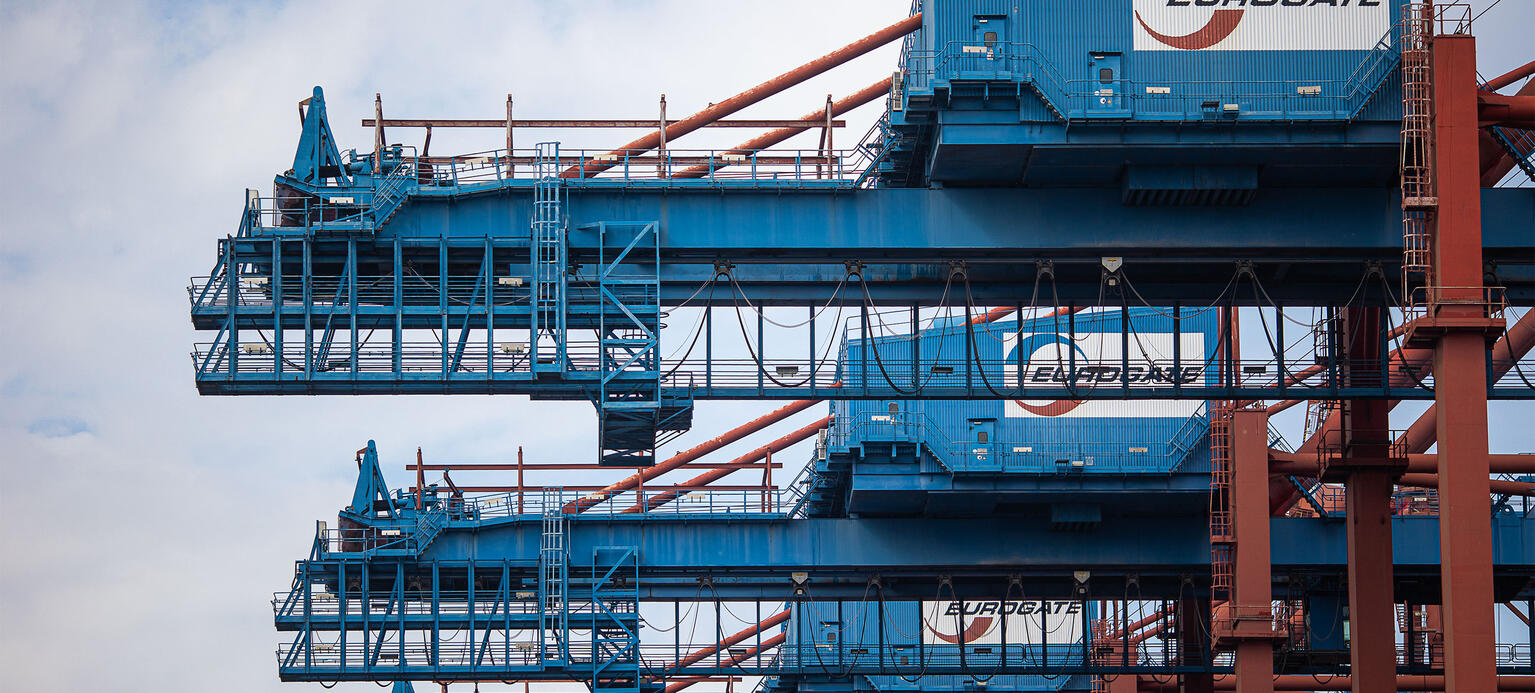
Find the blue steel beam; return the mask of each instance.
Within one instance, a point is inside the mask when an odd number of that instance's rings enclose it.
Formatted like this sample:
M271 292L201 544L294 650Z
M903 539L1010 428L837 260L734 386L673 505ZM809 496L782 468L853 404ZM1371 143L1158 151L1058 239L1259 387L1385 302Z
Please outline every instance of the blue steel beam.
M576 188L569 193L571 259L596 252L595 231L576 228L605 221L661 222L662 304L680 302L714 276L716 260L734 263L736 280L755 289L752 301L767 305L820 305L846 273L846 261L861 261L875 301L892 304L937 301L952 261L968 262L976 301L1008 303L1029 295L1037 259L1057 262L1057 290L1063 300L1086 300L1099 296L1098 257L1121 255L1142 296L1153 302L1208 303L1231 276L1234 263L1243 259L1277 274L1268 292L1279 303L1312 305L1348 299L1367 265L1375 262L1390 274L1401 258L1400 206L1393 190L1378 188L1261 189L1249 206L1125 206L1118 190L993 188L976 189L764 190L700 191ZM526 248L532 197L525 185L508 195L502 187L464 196L427 188L411 198L385 227L364 236L362 261L387 262L394 237L408 244L453 239L483 244L485 238ZM1535 189L1484 189L1484 250L1516 305L1535 303L1535 244L1527 230L1535 227ZM265 227L254 236L306 236L302 227ZM730 305L729 295L717 295L714 304Z
M749 516L711 519L706 515L661 518L647 515L577 519L567 524L570 555L588 555L598 546L640 546L641 596L646 599L697 599L699 578L709 578L724 599L782 599L791 595L790 573L808 571L815 598L858 599L876 574L884 578L891 598L930 599L938 575L951 575L971 597L1001 597L1011 575L1022 576L1032 596L1070 597L1072 570L1090 570L1095 579L1122 586L1125 575L1139 575L1145 598L1178 598L1183 577L1209 575L1208 523L1200 516L1144 518L1106 517L1098 529L1082 532L1052 532L1045 522L1005 518L865 518L753 519ZM482 522L445 530L419 560L447 562L526 560L537 555L541 533L537 520ZM1281 576L1291 571L1341 571L1346 567L1345 526L1325 518L1275 518L1271 520L1274 574ZM1399 581L1434 581L1439 572L1438 530L1436 517L1397 517L1393 519L1393 554ZM1492 519L1494 569L1507 589L1518 590L1535 574L1535 519L1503 514Z

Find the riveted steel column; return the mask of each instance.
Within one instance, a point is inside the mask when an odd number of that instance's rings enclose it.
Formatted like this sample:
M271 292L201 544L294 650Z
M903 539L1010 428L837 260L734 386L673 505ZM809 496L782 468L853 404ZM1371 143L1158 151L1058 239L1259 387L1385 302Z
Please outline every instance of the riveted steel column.
M1439 336L1434 353L1437 422L1442 594L1445 646L1446 693L1470 693L1497 690L1493 622L1491 532L1488 514L1489 489L1486 336L1480 331L1448 329ZM1431 62L1435 84L1435 164L1439 207L1433 247L1433 283L1443 299L1476 298L1457 294L1480 290L1483 280L1475 52L1475 38L1465 35L1435 37ZM1483 307L1430 300L1439 319L1474 319L1483 316Z
M1272 592L1269 508L1268 503L1268 416L1260 409L1233 412L1231 427L1233 475L1231 504L1236 541L1232 605L1226 605L1237 618L1236 627L1235 670L1238 688L1244 693L1273 693L1273 641L1264 637L1272 628Z
M1344 474L1347 534L1351 682L1354 693L1394 693L1396 689L1395 629L1391 514L1390 503L1395 469L1390 466L1389 402L1385 400L1348 400L1341 417L1341 455L1336 464ZM1350 307L1344 311L1342 328L1346 354L1343 377L1349 387L1362 387L1381 376L1376 365L1381 359L1382 316L1380 308Z
M1210 630L1209 622L1210 604L1207 599L1189 598L1178 600L1175 615L1175 622L1178 644L1177 665L1187 667L1205 667L1209 666ZM1205 672L1183 674L1180 679L1180 693L1212 693L1214 689L1213 674Z

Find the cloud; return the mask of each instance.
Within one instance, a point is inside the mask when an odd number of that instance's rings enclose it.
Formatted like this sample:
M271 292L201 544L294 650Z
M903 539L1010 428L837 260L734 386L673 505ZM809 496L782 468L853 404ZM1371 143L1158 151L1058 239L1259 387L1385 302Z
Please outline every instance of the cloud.
M289 167L298 131L296 105L316 83L325 86L333 125L345 146L369 147L372 136L357 125L381 91L387 115L495 118L513 92L519 116L651 117L663 92L673 114L691 112L904 16L909 0L730 2L604 2L575 3L246 3L0 3L0 150L8 154L0 200L0 292L7 327L0 338L0 555L0 689L79 691L277 691L269 593L286 587L315 527L348 500L354 473L350 452L375 437L395 483L418 444L434 460L506 460L524 445L531 461L586 460L595 448L594 417L586 403L530 403L524 398L198 398L186 353L199 338L187 322L186 280L212 268L217 239L234 231L245 187L269 189L272 174ZM751 117L795 117L890 74L896 55L886 48L749 110ZM719 403L700 408L694 431L672 445L685 448L769 407L753 403ZM436 133L434 152L495 148L499 133ZM625 132L537 132L575 146L613 145ZM725 130L688 135L688 147L733 145L743 133ZM866 109L849 118L852 137L861 135L875 115ZM1525 45L1507 14L1507 54ZM746 449L776 437L769 431L739 444ZM806 411L784 430L823 415Z
M63 416L38 419L27 425L26 430L30 433L46 438L63 438L81 434L88 434L92 432L91 427L84 421L74 416Z

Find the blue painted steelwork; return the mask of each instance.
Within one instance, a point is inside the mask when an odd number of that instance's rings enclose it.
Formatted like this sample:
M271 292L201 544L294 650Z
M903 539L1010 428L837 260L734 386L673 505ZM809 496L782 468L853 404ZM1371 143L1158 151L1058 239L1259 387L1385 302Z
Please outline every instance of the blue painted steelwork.
M1131 43L1138 19L1131 0L1048 0L1023 5L1007 0L933 1L924 13L924 27L907 42L902 57L908 106L964 83L986 83L1001 95L1003 83L1024 87L1043 102L1045 111L1033 110L1034 120L1116 118L1133 121L1208 121L1212 119L1299 121L1356 119L1372 100L1400 104L1398 93L1380 93L1398 58L1395 20L1402 0L1381 8L1382 21L1369 39L1343 50L1280 49L1284 36L1262 37L1250 41L1266 45L1267 50L1137 50ZM1383 121L1400 117L1389 112L1379 116ZM1241 107L1234 111L1221 108L1229 102ZM1202 105L1211 99L1219 102L1215 108ZM1347 13L1331 6L1334 16Z
M685 492L651 508L655 490L630 489L577 516L565 511L580 495L556 490L465 498L453 488L388 492L373 444L359 452L358 488L333 529L322 524L289 589L273 600L276 627L294 638L277 653L283 680L581 680L592 689L637 693L692 676L766 675L764 690L997 690L1080 690L1096 676L1229 671L1229 659L1102 657L1088 625L1095 609L1210 594L1207 424L1192 401L1433 397L1426 365L1388 356L1341 379L1334 312L1347 304L1400 308L1401 208L1397 191L1399 92L1393 36L1354 36L1344 47L1285 45L1256 7L1208 48L1185 51L1147 45L1142 0L932 1L905 46L884 115L852 150L623 152L542 146L436 158L380 141L373 152L343 151L330 130L320 89L306 102L293 169L277 176L271 198L249 191L237 231L220 242L216 267L189 288L194 326L215 336L192 355L203 394L504 393L591 401L599 411L599 461L646 465L661 441L688 428L695 399L832 399L836 418L806 469L786 490ZM1084 604L1081 634L1042 650L889 634L946 590L952 600L1066 600ZM649 602L784 603L796 615L781 646L683 663L680 619L667 646L639 614ZM1335 597L1344 572L1344 526L1324 517L1273 519L1274 598L1297 604ZM1485 190L1482 202L1487 269L1515 306L1535 306L1535 190ZM1395 518L1396 596L1421 603L1438 597L1438 535L1435 517ZM1495 591L1501 600L1525 591L1535 568L1535 521L1499 502L1493 510ZM1211 315L1221 307L1259 319L1266 342L1211 370L1212 355L1237 335ZM661 320L699 307L703 353L663 358ZM807 309L803 355L766 340L767 309ZM1520 372L1487 379L1492 398L1535 398L1535 389ZM836 357L817 351L818 309L857 313L831 331ZM713 319L735 318L748 359L723 353ZM972 319L998 305L1015 309L1015 320L976 326ZM1287 671L1332 672L1299 656ZM881 331L891 309L911 318Z
M1068 674L999 674L1011 662L1026 662L1041 670L1078 668L1092 659L1089 637L1097 603L1071 600L957 600L946 594L942 600L883 602L803 602L791 605L792 615L784 628L787 639L783 649L797 660L816 664L822 671L799 674L797 679L816 681L819 686L830 684L849 663L873 657L888 674L862 676L848 689L856 691L910 690L935 691L973 690L982 681L986 690L1025 691L1090 691L1090 676ZM931 662L962 661L972 676L936 676L925 673Z
M365 544L321 529L310 557L298 563L291 589L273 598L275 623L294 638L277 653L283 680L474 679L587 680L598 689L643 689L639 678L767 674L784 681L843 677L984 676L1063 677L1068 684L1080 676L1226 670L1227 660L1192 665L1156 657L1132 661L1086 655L1080 634L1048 642L998 642L945 643L936 633L959 634L940 625L933 635L913 635L917 611L947 600L967 603L1028 600L1086 600L1079 634L1088 632L1093 611L1133 586L1137 600L1177 599L1201 592L1193 576L1208 570L1208 534L1202 516L1159 516L1154 525L1131 509L1115 508L1092 530L1063 533L1013 517L842 518L800 519L738 507L717 515L695 504L687 512L564 515L562 509L574 495L546 494L515 513L503 499L443 499L429 488L418 512L413 492L368 501L373 518L361 518L365 529L414 531L419 515L445 511L450 520L438 538L416 555L375 553ZM669 664L702 644L645 640L639 615L645 601L718 600L790 603L796 613L777 656L706 658L680 667ZM1345 568L1344 526L1324 518L1274 518L1275 599L1296 600L1334 590ZM1398 590L1409 601L1438 592L1437 517L1415 516L1392 521ZM1505 511L1493 516L1496 598L1505 600L1523 589L1535 565L1535 518ZM359 496L374 487L374 470L364 467L359 473ZM962 633L990 632L971 621Z
M820 191L797 185L805 176L749 166L739 179L776 190L772 195L744 189L727 196L643 194L635 166L596 178L563 178L566 162L586 163L585 152L566 158L555 143L542 144L531 159L509 152L432 159L395 146L364 156L337 153L317 89L306 117L294 173L277 177L275 202L248 199L237 236L224 240L214 273L191 287L194 324L218 334L193 354L200 391L210 394L507 393L594 401L599 412L601 460L616 464L652 461L656 444L688 427L694 399L800 397L966 399L1019 397L986 382L987 356L966 354L945 374L916 379L916 390L844 368L823 369L815 355L767 360L758 344L748 364L716 362L707 343L703 359L661 360L659 314L715 288L698 305L813 306L853 283L867 309L879 305L995 305L1048 287L1051 303L1177 305L1189 301L1243 305L1279 307L1351 300L1393 305L1391 270L1400 254L1392 188L1299 189L1254 172L1280 159L1329 165L1312 153L1275 146L1262 131L1172 138L1181 146L1226 153L1221 166L1184 156L1178 165L1126 169L1119 190L1032 191L1015 188ZM1286 377L1310 365L1276 349L1270 358L1235 366L1231 378L1137 388L1134 399L1288 399L1296 390L1335 397L1431 398L1429 379L1392 380L1385 360L1377 383L1339 383L1336 364L1300 379ZM1535 300L1535 273L1526 236L1511 231L1522 217L1535 224L1535 194L1489 194L1489 257L1518 302ZM1027 388L1040 400L1132 398L1130 391L1077 386L1076 375L1058 385ZM1509 376L1488 383L1493 397L1535 397L1527 382ZM1011 138L1040 136L1026 127L984 120L973 123ZM770 371L810 372L810 377L787 386ZM1121 148L1131 142L1087 139L1072 146ZM1101 266L1108 252L1121 260L1110 273ZM1246 145L1255 148L1234 164L1229 154ZM1315 294L1289 295L1291 286L1309 286ZM1299 239L1297 227L1328 235ZM1336 150L1331 134L1313 141ZM1137 147L1163 136L1149 130ZM670 185L664 165L655 185ZM923 367L910 357L897 370Z
M1180 321L1152 308L1128 310L1131 329L1122 328L1121 311L1104 311L1030 320L1010 320L970 326L938 326L914 338L902 335L865 338L858 334L886 334L879 324L844 339L839 367L844 388L918 389L927 381L953 374L993 395L990 399L958 402L841 400L832 405L836 419L827 444L840 447L876 436L922 444L943 467L955 473L1025 472L1168 473L1186 462L1208 429L1196 401L1153 403L1125 400L1088 402L1097 390L1123 397L1156 385L1206 386L1217 382L1216 351L1220 338L1214 311L1192 312ZM1059 402L1030 397L1031 387L1068 381L1079 387L1078 399Z

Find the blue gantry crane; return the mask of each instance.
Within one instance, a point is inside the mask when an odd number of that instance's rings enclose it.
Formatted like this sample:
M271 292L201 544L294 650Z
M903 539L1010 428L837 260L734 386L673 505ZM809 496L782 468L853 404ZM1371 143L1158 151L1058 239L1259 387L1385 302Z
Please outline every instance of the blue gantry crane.
M342 150L318 87L301 104L300 146L269 197L249 190L237 232L220 240L215 268L189 286L193 325L214 336L191 354L202 394L516 394L593 403L600 449L544 469L606 466L633 474L605 488L523 482L524 463L452 466L456 473L517 469L516 487L428 486L420 458L411 488L390 489L373 442L357 452L357 491L274 600L280 678L291 681L584 682L592 691L656 692L757 677L760 691L991 691L1304 690L1308 678L1346 674L1370 690L1412 686L1524 686L1533 632L1479 636L1495 609L1535 612L1535 525L1530 457L1487 452L1485 401L1535 398L1528 355L1535 336L1535 190L1479 187L1480 165L1528 168L1529 104L1467 74L1469 23L1450 6L1415 3L1242 3L1242 10L1143 0L948 1L914 5L910 18L680 121L515 120L386 119L376 101L373 151ZM735 111L879 46L901 40L893 76L798 120L730 121ZM655 452L689 429L701 400L797 400L744 428L662 460ZM388 141L387 132L415 126L504 128L506 148L441 157ZM511 146L514 127L653 127L654 132L616 149ZM826 400L830 416L727 463L706 455ZM781 128L731 150L678 150L676 137L723 124ZM850 149L831 147L838 115L884 97L876 125ZM811 459L787 486L770 483L775 452L813 438ZM1268 425L1268 416L1305 402L1312 425L1293 446ZM1436 401L1407 432L1392 432L1385 414L1402 400ZM759 487L713 484L736 471L762 470ZM769 148L820 129L816 150ZM682 468L707 471L687 483L653 481ZM1451 535L1486 551L1461 557Z

